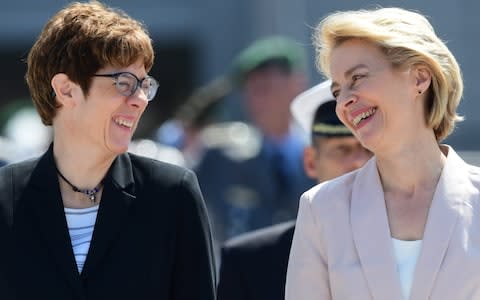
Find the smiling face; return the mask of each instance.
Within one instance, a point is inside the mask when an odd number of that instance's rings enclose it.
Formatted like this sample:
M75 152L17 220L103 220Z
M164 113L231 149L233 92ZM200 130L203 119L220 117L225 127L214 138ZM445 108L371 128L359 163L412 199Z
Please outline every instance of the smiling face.
M147 98L143 91L139 89L131 96L127 97L120 94L116 89L114 79L107 77L93 77L91 86L88 95L83 95L80 89L74 89L78 96L74 110L72 112L72 131L76 139L81 141L94 147L100 147L102 152L110 153L115 155L126 151L140 119L147 105ZM143 61L139 61L127 67L123 68L106 67L99 70L96 74L109 74L121 72L129 72L135 75L140 79L144 79L147 74L144 67Z
M418 72L415 68L403 67L393 67L379 47L367 41L358 39L350 39L338 45L332 52L331 61L332 92L337 101L336 111L339 118L353 133L363 145L374 152L387 148L409 139L414 139L417 133L427 129L424 116L424 105L418 94L419 88Z

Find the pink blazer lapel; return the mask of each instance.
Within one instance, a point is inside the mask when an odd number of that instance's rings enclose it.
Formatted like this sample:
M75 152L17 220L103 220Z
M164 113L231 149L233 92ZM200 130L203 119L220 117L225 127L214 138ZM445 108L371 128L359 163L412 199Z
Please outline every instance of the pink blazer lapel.
M411 294L411 300L418 300L429 299L433 289L436 277L439 271L454 230L459 215L465 202L471 197L473 197L473 192L470 188L471 184L468 175L465 162L455 153L453 149L449 148L447 160L436 188L432 204L430 208L420 255L417 262Z
M351 222L354 241L373 299L383 299L402 300L402 294L394 256L384 199L383 191L376 166L376 159L371 159L364 168L360 170L355 180L352 192L351 213ZM420 255L417 261L410 298L412 300L420 300L429 299L433 289L435 281L440 269L454 231L455 226L466 202L474 200L470 199L475 196L475 189L471 189L471 183L468 177L467 164L457 155L453 149L449 148L447 160L435 191L426 226Z
M395 300L403 300L402 295L399 278L396 270L396 266L384 199L384 195L378 172L376 166L376 159L372 158L360 171L357 175L353 186L351 208L351 223L354 242L360 259L360 263L365 274L373 299L384 300L384 299Z

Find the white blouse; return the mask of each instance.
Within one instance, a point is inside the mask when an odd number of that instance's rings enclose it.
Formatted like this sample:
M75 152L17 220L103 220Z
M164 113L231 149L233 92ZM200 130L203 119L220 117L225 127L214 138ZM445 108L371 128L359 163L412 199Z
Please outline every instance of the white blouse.
M399 276L403 293L404 299L409 299L410 297L411 289L414 277L415 268L420 251L421 250L422 240L410 241L399 240L394 238L392 238L394 252L396 260L397 265L396 266L397 272Z

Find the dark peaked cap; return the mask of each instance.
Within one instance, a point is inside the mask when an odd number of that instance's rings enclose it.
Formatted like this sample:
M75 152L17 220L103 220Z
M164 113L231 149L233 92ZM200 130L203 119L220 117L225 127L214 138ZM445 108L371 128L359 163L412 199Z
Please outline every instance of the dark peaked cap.
M352 134L348 128L344 126L342 122L338 118L335 112L336 101L335 101L330 89L331 81L327 80L311 88L297 96L293 101L291 105L291 111L295 119L307 133L312 133L312 135L327 136L348 136Z
M282 36L270 36L258 40L254 42L240 53L234 60L232 66L232 74L236 83L241 83L249 73L255 70L260 66L270 61L277 60L283 60L291 70L298 71L306 69L306 56L305 49L297 42L289 38Z

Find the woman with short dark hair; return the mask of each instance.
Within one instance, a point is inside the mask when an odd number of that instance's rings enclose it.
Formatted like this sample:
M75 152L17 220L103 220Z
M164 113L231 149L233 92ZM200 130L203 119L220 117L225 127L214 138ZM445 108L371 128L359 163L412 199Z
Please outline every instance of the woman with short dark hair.
M144 111L157 92L158 82L148 74L154 60L152 42L144 26L121 11L110 8L96 1L85 3L72 3L60 11L49 20L28 55L26 76L33 100L44 124L53 126L53 142L46 153L38 159L9 165L0 170L0 233L5 232L2 236L1 272L16 299L215 299L215 280L210 231L204 203L195 175L186 169L127 153L128 146Z

